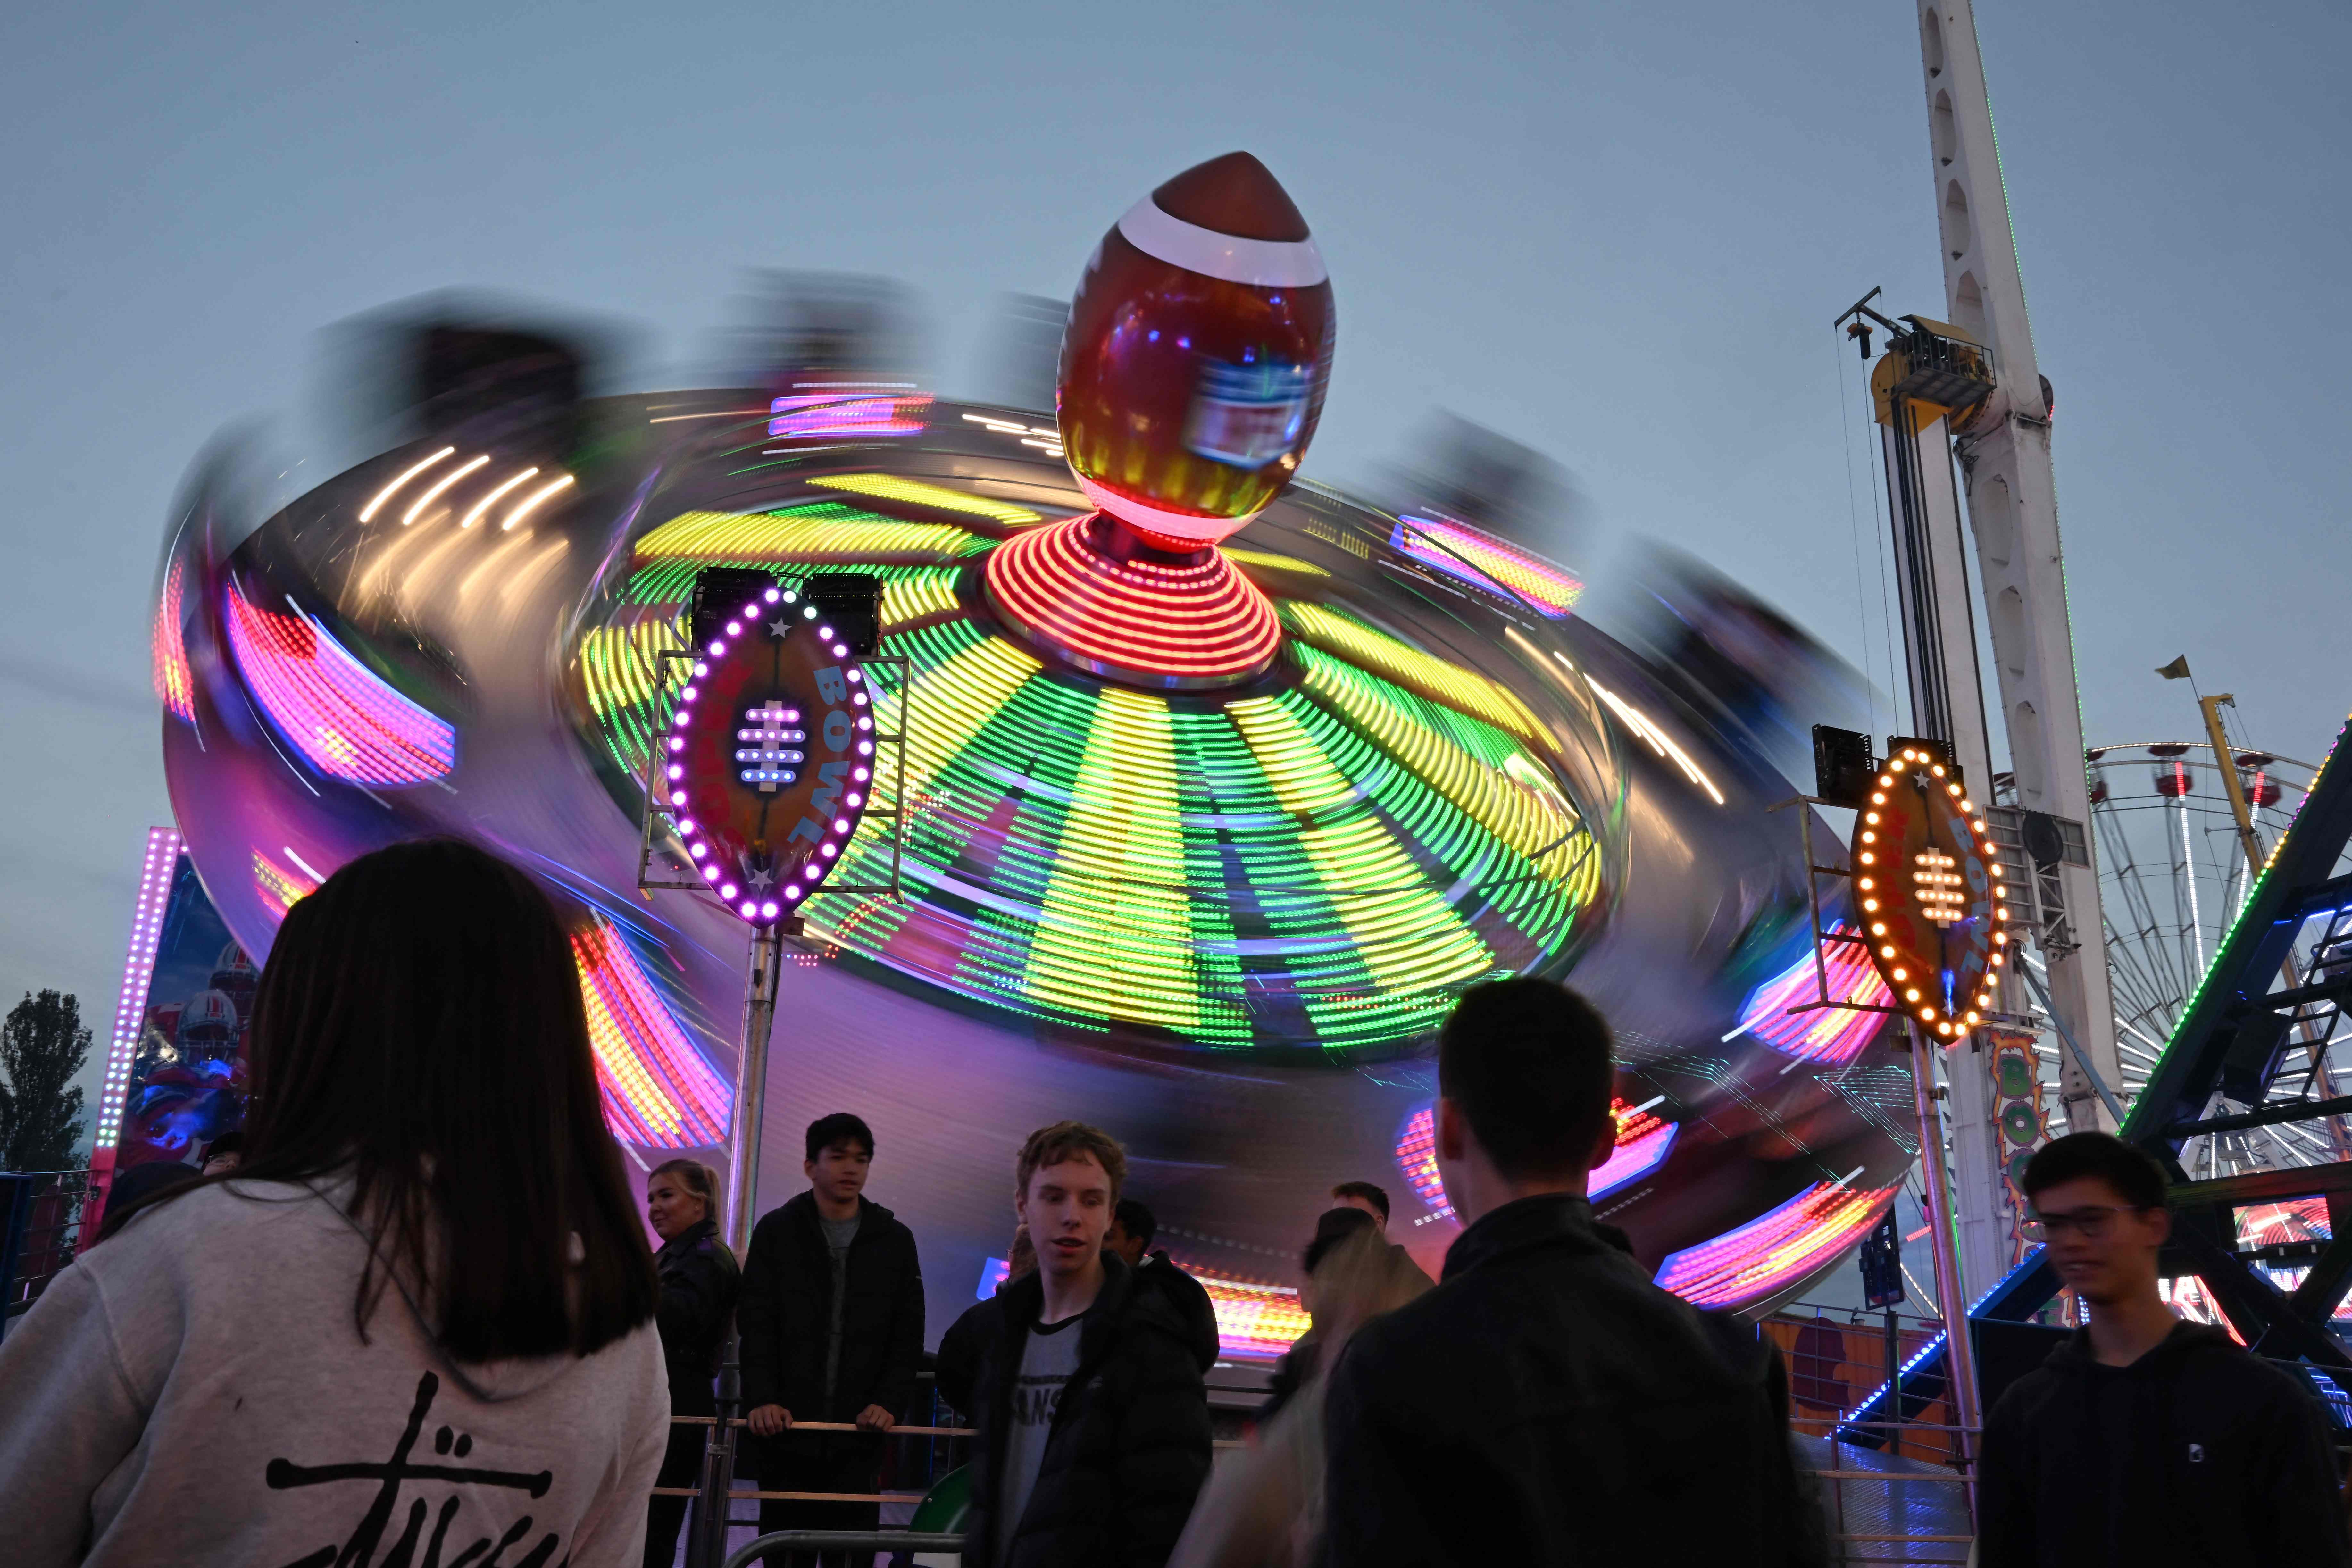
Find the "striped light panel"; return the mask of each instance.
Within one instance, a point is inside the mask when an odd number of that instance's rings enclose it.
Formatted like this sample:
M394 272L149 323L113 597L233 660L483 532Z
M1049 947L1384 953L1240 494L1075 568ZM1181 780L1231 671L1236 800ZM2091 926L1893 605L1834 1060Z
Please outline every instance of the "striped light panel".
M127 951L93 1133L93 1150L103 1152L107 1168L110 1169L130 1077L144 1023L146 1004L163 926L183 845L182 836L172 826L152 826L148 831Z
M932 398L929 394L871 395L834 392L778 396L772 403L769 436L781 438L885 438L919 435L924 430Z
M1292 639L1307 679L1249 699L1180 697L1072 679L967 607L968 559L1034 549L1070 525L1047 521L997 544L982 532L892 521L826 501L770 513L688 513L642 539L614 619L583 640L583 680L610 756L634 776L662 716L653 713L646 638L674 616L701 563L758 565L785 577L850 562L884 578L885 651L908 659L921 700L908 733L904 789L892 766L877 769L871 816L845 850L837 885L887 884L893 870L883 813L907 802L901 899L831 892L806 906L811 932L860 958L1021 1018L1080 1029L1137 1028L1167 1044L1225 1052L1269 1046L1339 1050L1391 1044L1436 1026L1465 984L1557 961L1601 890L1598 854L1545 756L1549 737L1517 700L1479 676L1338 612ZM871 668L877 730L900 728L894 671Z
M1738 1029L1787 1055L1831 1067L1850 1063L1885 1024L1886 1014L1852 1009L1889 1006L1893 994L1869 961L1866 949L1858 942L1824 941L1820 949L1821 971L1811 950L1750 994L1741 1013ZM1822 1002L1821 973L1827 974L1826 998L1832 1005L1791 1013L1790 1008ZM1830 934L1858 935L1853 926L1838 922Z
M1031 508L897 476L871 473L812 478L807 481L812 488L837 490L875 499L984 518L1007 527L1019 527L1041 521L1041 514Z
M184 563L176 558L171 563L158 605L152 633L152 676L155 693L167 710L184 721L194 721L193 679L185 651L182 622Z
M1118 561L1094 548L1087 538L1090 516L1028 531L998 547L987 556L986 581L994 602L1013 623L1081 664L1097 669L1143 673L1173 685L1242 678L1265 668L1280 642L1274 608L1259 590L1213 550L1198 564L1171 565L1138 560Z
M1389 542L1409 556L1449 576L1525 603L1550 619L1569 616L1584 590L1581 582L1556 566L1479 530L1451 519L1401 517Z
M1612 1111L1618 1126L1612 1158L1588 1174L1587 1196L1595 1199L1660 1166L1670 1152L1679 1131L1677 1124L1664 1121L1644 1108L1634 1108L1622 1099L1612 1098ZM1396 1163L1417 1195L1437 1218L1456 1217L1445 1194L1434 1156L1433 1108L1423 1107L1409 1117L1401 1130L1395 1150Z
M1188 1268L1203 1287L1211 1300L1218 1321L1221 1354L1251 1359L1269 1359L1285 1353L1311 1326L1295 1289L1223 1279L1212 1272Z
M256 889L262 903L276 918L282 920L294 903L316 890L319 884L303 872L281 865L257 848L252 852L252 869Z
M1655 1277L1656 1284L1703 1308L1733 1308L1759 1299L1799 1280L1856 1244L1894 1200L1897 1188L1864 1189L1823 1181L1755 1219L1713 1239L1668 1256Z
M456 728L398 692L349 653L317 621L299 614L288 615L255 607L232 581L226 593L227 629L232 653L249 689L278 734L323 774L374 787L415 784L444 777L456 766Z
M616 1137L646 1147L688 1148L715 1145L726 1136L730 1091L696 1048L661 999L625 938L612 923L600 920L572 937L608 1123Z

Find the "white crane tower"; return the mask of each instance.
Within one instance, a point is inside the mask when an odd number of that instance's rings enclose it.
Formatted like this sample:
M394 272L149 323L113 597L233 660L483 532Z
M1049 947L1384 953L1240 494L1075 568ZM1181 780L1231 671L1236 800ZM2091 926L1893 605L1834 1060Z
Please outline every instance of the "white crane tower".
M1917 346L1907 365L1892 353L1874 380L1885 433L1915 730L1948 744L1979 801L1994 796L1990 736L1968 558L1975 559L2013 781L2011 837L2035 952L2006 984L2003 1006L2023 1013L2029 994L2044 1006L2061 1038L2060 1097L2071 1129L2113 1128L2112 1087L2121 1083L2096 877L2086 831L2090 804L2052 462L2050 388L2037 369L1970 0L1916 0L1931 163L1949 321L1883 322ZM1990 1082L1962 1046L1948 1065L1954 1161L1953 1204L1962 1274L1971 1299L2005 1272L2011 1248ZM1985 371L1980 350L1990 352L1991 393L1972 405L1946 394ZM1909 371L1908 395L1893 383Z

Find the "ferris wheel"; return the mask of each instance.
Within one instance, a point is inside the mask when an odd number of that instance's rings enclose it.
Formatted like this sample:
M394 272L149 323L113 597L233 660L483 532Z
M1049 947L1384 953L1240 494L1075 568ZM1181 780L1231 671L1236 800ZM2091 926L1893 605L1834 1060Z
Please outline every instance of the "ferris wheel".
M2234 769L2261 853L2267 854L2292 822L2317 770L2313 764L2272 753L2233 747L2223 761L2207 741L2166 741L2099 745L2086 751L2092 816L2122 1081L2114 1088L2127 1107L2141 1090L2251 890L2252 878L2221 769ZM2236 1131L2192 1140L2180 1153L2192 1178L2344 1159L2352 1131L2339 1119ZM2294 1030L2266 1094L2294 1099L2317 1078L2320 1096L2345 1091L2328 1085L2327 1044L2338 1032L2333 1018ZM2352 952L2318 947L2326 921L2315 920L2297 941L2291 963L2297 975L2352 961ZM2044 1063L2054 1079L2055 1051Z

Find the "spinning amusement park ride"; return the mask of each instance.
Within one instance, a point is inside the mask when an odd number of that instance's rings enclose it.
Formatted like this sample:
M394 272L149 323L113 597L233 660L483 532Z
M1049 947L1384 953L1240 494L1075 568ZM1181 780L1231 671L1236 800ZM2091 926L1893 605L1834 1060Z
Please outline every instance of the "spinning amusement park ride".
M2352 973L2325 933L2260 956L2302 1011L2261 1049L2189 1044L2250 925L2284 897L2279 865L2326 860L2305 817L2277 840L2306 771L2236 756L2271 869L2171 884L2200 913L2167 931L2116 750L2084 776L2050 468L2049 391L2034 366L1967 2L1920 6L1950 321L1853 315L1894 341L1874 384L1891 478L1915 740L1880 778L1943 779L1902 813L1869 801L1854 862L1748 733L1694 703L1686 673L1579 619L1580 581L1543 555L1437 507L1388 510L1298 479L1333 363L1333 289L1304 219L1263 165L1234 153L1177 176L1121 216L1087 264L1064 335L1058 412L949 401L821 366L766 385L603 398L486 396L451 377L415 437L247 525L217 469L201 470L167 540L153 626L166 766L179 829L230 934L260 955L289 905L355 855L424 832L468 836L538 876L569 922L612 1129L640 1154L727 1150L772 1199L797 1172L758 1164L759 1135L853 1107L877 1128L883 1192L923 1240L935 1321L949 1322L1006 1248L1011 1154L1030 1127L1076 1115L1117 1131L1178 1259L1209 1283L1232 1354L1271 1354L1302 1331L1289 1258L1333 1181L1391 1171L1412 1191L1395 1230L1431 1266L1457 1229L1432 1156L1433 1032L1464 987L1509 973L1570 979L1618 1028L1618 1142L1592 1194L1663 1284L1704 1305L1764 1310L1840 1261L1887 1211L1917 1154L1932 1063L1952 1169L1940 1294L2026 1302L2005 1171L2053 1125L2111 1124L2130 1098L2213 1181L2337 1156L2327 1061L2335 984ZM1998 777L1973 625L1981 588L2010 767ZM2294 1240L2326 1242L2334 1186L2304 1184ZM2313 1267L2297 1300L2352 1279L2351 1259ZM2110 1001L2106 927L2126 937Z
M1328 384L1332 290L1304 221L1263 166L1238 153L1178 176L1121 218L1088 264L1070 315L1059 417L837 383L604 399L531 423L509 406L447 424L320 487L241 537L205 487L173 533L156 623L167 768L181 828L229 928L261 952L289 899L357 853L423 831L467 834L538 874L570 920L613 1127L641 1151L710 1150L730 1141L748 921L781 957L766 1121L778 1131L847 1105L875 1122L889 1200L922 1237L941 1322L1009 1238L1004 1173L1028 1128L1076 1115L1118 1131L1181 1260L1211 1282L1234 1352L1276 1351L1302 1328L1286 1258L1332 1181L1389 1170L1413 1192L1397 1229L1433 1265L1455 1227L1429 1152L1433 1032L1463 986L1508 973L1570 976L1620 1028L1620 1143L1594 1194L1667 1285L1709 1305L1759 1305L1796 1289L1876 1221L1914 1155L1909 1085L1874 1013L1786 1011L1815 970L1803 867L1774 805L1789 785L1685 711L1654 668L1575 618L1572 574L1456 517L1393 514L1294 480ZM863 578L873 643L805 612ZM1883 1001L1875 973L1846 963L1844 994Z

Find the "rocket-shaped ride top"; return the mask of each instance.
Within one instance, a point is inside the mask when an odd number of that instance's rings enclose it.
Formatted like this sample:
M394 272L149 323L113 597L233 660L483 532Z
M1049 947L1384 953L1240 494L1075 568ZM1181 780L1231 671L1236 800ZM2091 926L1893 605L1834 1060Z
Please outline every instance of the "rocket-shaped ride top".
M1057 657L1112 679L1165 689L1234 685L1264 672L1280 643L1272 606L1215 546L1262 511L1293 477L1319 417L1331 361L1336 321L1328 274L1304 219L1275 177L1251 154L1235 152L1185 171L1135 205L1101 240L1083 277L1064 332L1057 410L1069 464L1097 512L1033 531L992 553L986 573L991 601L1005 620Z

